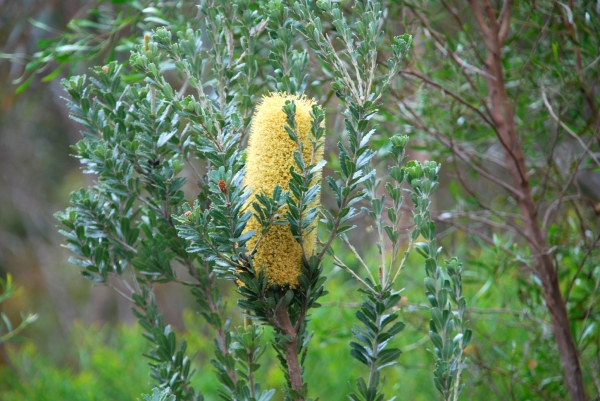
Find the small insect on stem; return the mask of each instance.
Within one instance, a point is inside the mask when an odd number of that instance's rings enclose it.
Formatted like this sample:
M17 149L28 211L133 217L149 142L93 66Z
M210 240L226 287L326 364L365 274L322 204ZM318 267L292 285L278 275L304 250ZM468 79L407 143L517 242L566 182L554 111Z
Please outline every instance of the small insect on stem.
M218 184L219 189L220 189L223 194L227 195L227 191L226 184L224 180L220 180Z

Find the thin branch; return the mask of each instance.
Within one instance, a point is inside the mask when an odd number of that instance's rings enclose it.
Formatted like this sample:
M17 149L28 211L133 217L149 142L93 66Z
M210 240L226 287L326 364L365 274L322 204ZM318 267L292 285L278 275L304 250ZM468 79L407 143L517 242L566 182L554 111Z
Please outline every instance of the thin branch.
M366 263L362 258L359 253L354 246L350 243L345 235L341 236L342 241L346 244L357 259L368 273L373 283L375 283L375 280L370 270L368 265Z
M502 219L508 217L519 218L526 224L530 224L530 219L525 216L517 214L500 212L489 206L485 204L473 190L472 190L464 179L460 170L456 165L456 161L454 159L455 170L458 178L460 182L463 187L468 193L478 204L484 211L493 214ZM526 239L530 242L530 238L519 228L519 233ZM515 228L518 227L511 222L510 224ZM510 220L506 220L507 222Z
M414 246L414 242L410 236L409 235L410 240L409 245L407 249L404 253L404 255L399 265L391 283L391 285L393 285L397 279L399 275L403 269L407 261L408 257ZM392 265L390 268L390 274L393 267Z
M189 77L188 77L183 84L178 92L177 97L178 99L182 99L185 94L185 93L189 86Z
M413 116L421 128L430 135L438 139L457 156L485 178L502 187L514 197L520 200L523 196L522 193L510 185L499 178L485 171L482 167L478 166L468 157L462 154L462 152L457 152L453 143L449 142L445 136L437 132L430 129L422 120L418 115L404 100L400 99L403 105Z
M568 201L580 199L581 195L571 195L569 196L561 196L550 204L545 212L542 224L542 230L545 231L547 230L547 224L552 211L560 206L563 201Z
M585 318L582 325L582 329L580 333L580 337L579 341L581 341L581 338L585 332L584 328L591 313L591 310L596 303L595 299L597 294L600 287L600 275L599 275L596 281L593 293L590 297L590 300L588 308L585 315Z
M456 53L449 50L445 47L446 43L440 40L435 40L434 44L441 53L445 55L450 55L450 57L464 72L465 77L467 77L466 70L472 71L480 75L490 79L496 79L487 72L479 68L472 65L456 54ZM425 31L425 34L432 37L434 39L438 39L435 34L432 33L428 27ZM470 83L475 90L476 86L469 76Z
M571 282L567 291L565 295L565 302L568 303L570 295L571 292L575 283L585 264L585 263L590 255L593 251L596 246L596 245L600 240L600 232L584 256L580 264L576 273L571 280Z
M556 163L554 161L554 153L556 149L558 143L559 135L559 130L557 125L557 130L547 161L547 168L545 168L545 171L541 186L541 193L538 198L538 202L536 208L536 213L540 214L539 213L540 207L543 201L548 190L548 182L550 178L550 174L555 167Z
M491 366L487 365L482 361L478 359L472 359L480 368L490 371L495 372L504 376L511 377L513 376L510 373L496 366ZM522 385L532 390L536 393L543 399L547 399L548 395L541 391L540 391L538 387L531 384L521 379L517 378L516 380Z
M106 284L108 286L111 288L124 298L133 303L135 303L133 299L122 291L117 287L111 283L107 281Z
M477 47L475 42L471 35L468 31L464 29L464 24L460 18L460 17L454 10L445 0L441 0L442 4L447 11L451 13L453 17L456 21L461 30L466 36L473 49L475 55L482 65L485 61L477 50Z
M510 32L511 8L513 0L505 0L502 9L498 18L498 22L500 23L500 26L498 35L500 43L504 44Z
M447 220L449 218L462 217L466 217L471 220L483 223L487 225L505 230L514 232L520 235L527 240L528 236L518 227L513 225L507 224L502 223L491 220L484 217L478 216L468 212L463 212L461 217L455 214L446 212L446 213L441 214L437 217L443 221Z
M565 198L565 195L568 189L571 185L576 175L579 170L579 167L586 153L585 151L579 158L574 168L572 173L567 181L564 186L559 197L552 204L556 209L560 208L561 203ZM544 231L549 217L549 211L552 208L550 206L546 213L543 220L542 228ZM587 150L592 146L596 139L592 137L592 138L586 147ZM581 197L577 194L577 198ZM571 197L566 197L567 198Z
M565 124L561 121L559 117L557 116L549 103L544 86L542 84L541 92L543 101L551 116L562 128L578 142L583 149L594 161L596 165L600 167L600 162L595 155L583 141L580 137Z
M477 230L471 228L455 222L451 220L444 220L437 218L432 218L434 221L447 223L463 231L476 236L485 242L495 247L497 246L504 252L511 256L516 260L526 264L521 257L509 249L502 245L496 243L493 239Z
M521 85L524 77L525 76L525 72L529 65L534 55L541 40L549 26L550 22L552 19L552 15L550 15L547 20L539 35L536 39L531 51L529 53L527 60L521 69L519 76L519 80L513 98L513 106L512 104L513 114L514 114L518 100L518 96L521 89Z
M335 263L335 264L342 268L350 274L357 280L367 288L371 289L372 291L376 291L375 290L351 269L340 260L337 256L333 255L332 256ZM321 241L318 242L322 243Z
M478 214L488 215L490 214L505 218L514 218L522 220L524 223L528 223L530 221L524 216L519 214L507 212L503 212L492 210L486 206L481 206L485 209L481 210L476 210L467 212L455 211L439 211L439 215L446 213L450 213L456 216L463 216L465 217L471 215L480 215Z
M484 36L490 36L491 32L490 28L486 24L477 0L469 0L473 14ZM495 20L495 16L493 19Z
M467 308L468 313L481 314L507 314L516 315L530 320L541 326L545 327L550 330L550 324L547 322L534 316L529 312L525 310L517 310L505 308L488 308L484 309L474 308Z
M446 88L440 84L434 81L429 79L420 73L415 71L411 69L404 69L399 71L401 74L410 75L417 77L426 83L439 89L444 93L446 93L461 103L477 113L489 126L495 129L494 123L480 110L475 106L459 95L452 91Z

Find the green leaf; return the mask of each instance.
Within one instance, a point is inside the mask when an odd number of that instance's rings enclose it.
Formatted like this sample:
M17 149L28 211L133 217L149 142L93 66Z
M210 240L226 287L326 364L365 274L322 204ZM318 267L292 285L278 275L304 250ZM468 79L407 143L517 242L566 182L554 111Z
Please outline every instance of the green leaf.
M51 73L41 79L41 82L48 82L54 79L61 71L64 65L61 65L57 68Z
M23 92L29 87L34 76L35 75L31 75L28 79L15 90L15 94L19 94Z

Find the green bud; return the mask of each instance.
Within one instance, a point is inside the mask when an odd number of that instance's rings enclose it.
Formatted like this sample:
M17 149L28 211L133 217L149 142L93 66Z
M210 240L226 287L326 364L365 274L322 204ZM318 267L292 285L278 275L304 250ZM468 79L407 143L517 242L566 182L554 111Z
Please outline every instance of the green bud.
M400 148L405 148L409 139L408 136L404 135L394 135L391 139L393 146Z
M421 162L416 161L412 161L408 162L406 167L405 168L405 169L408 174L407 180L410 185L414 187L415 187L416 184L414 182L423 177L423 169L420 163Z

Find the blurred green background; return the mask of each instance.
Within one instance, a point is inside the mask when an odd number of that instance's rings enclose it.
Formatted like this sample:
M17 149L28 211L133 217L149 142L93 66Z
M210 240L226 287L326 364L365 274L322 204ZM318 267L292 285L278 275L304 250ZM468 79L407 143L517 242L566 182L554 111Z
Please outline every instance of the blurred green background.
M21 295L2 305L5 313L18 323L20 310L39 314L39 320L22 333L18 341L0 345L0 400L134 400L152 389L146 361L139 357L147 348L127 302L107 287L90 285L67 260L70 254L62 248L53 213L66 208L70 192L91 183L94 178L83 174L69 147L79 140L79 127L69 119L59 81L42 82L38 75L24 92L16 95L14 80L23 74L23 64L13 62L15 57L25 62L37 51L39 39L54 37L73 17L82 17L93 2L74 0L0 0L0 156L0 275L11 274L23 291ZM442 224L439 230L448 255L456 255L465 262L464 278L475 340L468 350L469 361L464 375L466 399L565 400L560 363L540 296L539 285L496 247L477 242L468 235ZM315 331L307 359L307 379L313 392L324 401L344 399L347 383L363 373L362 368L349 356L350 329L355 322L354 313L360 299L355 282L343 271L329 264L325 268L329 293L323 300L323 307L314 311L309 328ZM424 306L422 260L414 256L400 278L403 287L402 318L408 327L399 337L399 346L403 351L398 365L388 371L386 386L400 400L432 400L437 396L431 382L431 370L434 359L428 350L427 325L428 313ZM192 297L175 286L166 285L157 289L159 305L167 320L183 334L196 354L194 384L210 400L216 399L218 384L212 373L212 335L195 313ZM458 200L456 178L446 170L435 204L437 210L453 209ZM264 388L279 387L282 378L271 349L263 361L264 367L259 372ZM60 71L59 77L86 72L89 65L83 62ZM369 248L368 231L354 234L372 259L377 251ZM432 155L423 152L424 143L417 140L412 156L421 159ZM225 283L223 288L231 307L236 303L234 288ZM490 189L474 178L475 185L483 192ZM46 24L57 32L40 29L40 23ZM416 52L428 51L427 44L422 44ZM593 354L588 357L596 362L599 357ZM590 388L598 385L590 379Z

